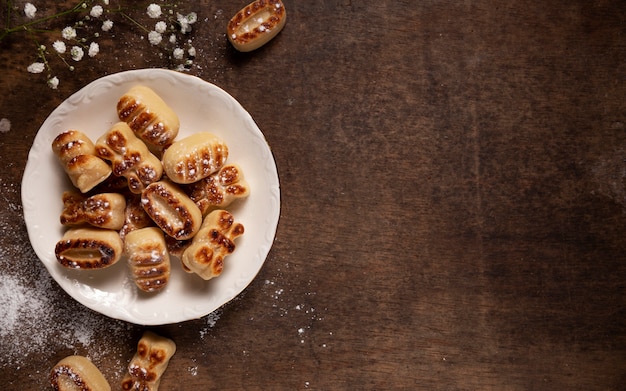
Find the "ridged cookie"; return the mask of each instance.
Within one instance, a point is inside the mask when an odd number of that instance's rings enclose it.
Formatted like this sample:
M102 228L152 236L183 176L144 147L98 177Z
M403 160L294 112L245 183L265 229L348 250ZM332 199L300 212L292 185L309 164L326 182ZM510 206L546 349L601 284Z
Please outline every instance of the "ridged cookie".
M117 110L119 119L127 123L136 135L145 142L156 146L163 147L172 143L176 137L178 133L180 125L179 119L175 112L169 107L157 93L148 87L139 85L133 87L120 98L117 105Z
M112 171L110 166L103 160L96 156L96 151L93 142L82 132L75 130L69 130L60 134L53 140L52 147L53 152L59 160L70 179L73 185L83 193L87 192L102 182L109 177Z
M224 208L229 205L235 200L239 198L244 198L248 196L250 191L247 183L243 178L243 173L240 167L234 164L227 164L217 172L205 178L191 184L187 185L186 190L190 197L196 204L205 216L213 208Z
M103 159L110 161L112 166L113 174L117 176L124 176L128 181L128 186L131 192L138 194L148 185L159 180L163 173L163 168L158 158L152 154L144 142L135 136L126 123L122 122L118 122L112 126L109 130L98 139L95 146L97 155Z
M97 228L72 228L65 232L60 241L58 241L55 247L55 255L59 263L66 268L75 269L99 269L109 267L118 262L122 255L123 251L123 243L117 231Z
M176 239L181 240L189 239L195 235L199 229L202 223L202 214L196 205L179 187L167 180L164 180L150 184L142 193L141 202L144 209L154 222L168 235Z
M192 241L192 243L184 252L181 260L186 271L195 273L205 280L208 280L218 276L222 273L224 265L224 258L232 253L235 249L234 239L244 234L244 226L240 223L236 223L232 214L225 210L215 210L206 216L201 228Z
M228 147L225 142L213 134L208 132L199 132L177 141L165 150L162 158L163 168L168 178L172 181L179 184L186 184L195 182L212 174L220 169L225 163L228 157Z
M176 351L176 345L172 340L158 335L150 331L146 331L138 342L137 351L129 363L128 370L122 381L122 390L127 391L135 390L140 391L157 391L163 374L167 368L169 361Z
M161 290L168 284L171 272L170 259L165 241L163 232L158 227L148 227L129 232L126 236L124 241L125 251L132 277L137 287L144 292L155 292Z
M53 390L58 391L110 391L111 387L99 369L88 359L82 356L68 356L57 363L51 370L49 377Z
M60 216L60 221L62 225L74 226L86 223L94 227L117 230L121 229L124 223L124 213L126 206L125 197L118 193L104 193L86 197L77 192L69 191L65 191L62 197L64 208Z

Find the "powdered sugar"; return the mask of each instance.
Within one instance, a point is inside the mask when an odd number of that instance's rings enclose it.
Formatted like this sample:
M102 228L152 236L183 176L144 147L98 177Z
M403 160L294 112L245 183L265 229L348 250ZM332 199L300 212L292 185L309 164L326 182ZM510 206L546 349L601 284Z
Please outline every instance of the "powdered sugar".
M313 283L310 279L306 284L309 290L302 293L296 293L288 284L284 287L283 276L283 268L293 274L292 265L287 261L283 267L278 269L278 273L273 279L265 279L263 289L272 301L272 307L278 314L281 317L290 319L294 321L295 332L294 335L300 344L305 344L310 336L312 329L319 328L324 319L323 313L328 309L323 307L323 311L318 311L311 303L315 300L316 292L309 289ZM310 343L317 343L319 347L324 348L328 347L328 342L312 341L311 339ZM332 337L332 331L327 334Z
M208 315L206 317L206 325L200 331L200 338L203 339L207 336L211 329L215 326L217 322L220 318L222 313L222 309L221 308L214 311Z
M107 334L114 338L126 339L130 326L123 323L110 320L87 310L69 299L54 283L45 270L39 270L34 274L21 276L16 268L2 267L3 272L0 276L0 306L2 313L0 320L0 336L2 340L11 342L0 347L0 365L13 365L22 366L36 356L38 363L53 355L59 350L68 349L78 353L79 349L93 360L111 356L111 353L102 347L110 345L95 342L100 330L107 330Z
M36 298L33 300L29 300L29 294L20 281L15 276L2 276L0 283L0 307L3 310L2 323L0 327L0 337L4 340L10 337L12 333L16 330L19 325L21 318L27 317L29 313L38 313L45 309L45 302ZM6 357L0 357L1 360Z
M36 376L39 383L46 381L49 368L54 364L60 352L84 355L96 362L106 361L112 363L111 367L124 369L125 363L124 353L112 347L120 346L119 341L129 340L132 336L130 332L131 325L122 322L109 319L87 309L69 298L52 279L43 265L37 258L27 240L21 206L16 200L19 200L19 186L0 181L0 197L4 205L3 213L0 213L0 227L4 234L0 248L0 341L0 367L12 367L16 369L15 378ZM29 370L35 362L40 372ZM114 373L108 373L109 377L118 376Z

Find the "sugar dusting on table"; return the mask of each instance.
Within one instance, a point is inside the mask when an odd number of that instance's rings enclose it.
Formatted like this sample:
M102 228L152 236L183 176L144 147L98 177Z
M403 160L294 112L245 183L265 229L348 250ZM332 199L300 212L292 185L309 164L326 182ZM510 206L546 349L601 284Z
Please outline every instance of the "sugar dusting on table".
M22 376L34 376L45 379L48 367L41 368L42 373L27 371L24 367L37 363L46 365L52 362L58 353L79 354L86 356L96 363L103 361L115 364L111 366L123 370L125 363L122 352L115 351L116 343L107 343L103 340L124 340L130 337L130 325L104 317L84 307L70 299L53 280L43 265L39 262L27 240L19 238L26 238L21 205L15 202L19 199L19 186L0 182L0 196L4 204L4 213L0 214L0 228L4 233L3 244L0 248L0 337L2 341L0 345L0 367L13 367L18 371L16 379ZM24 370L23 374L18 372Z
M0 182L0 197L4 202L4 213L0 214L0 227L6 235L0 250L0 339L0 367L14 367L18 378L26 376L44 383L49 366L64 355L77 354L88 356L99 368L105 368L104 375L111 380L121 378L126 367L129 353L125 346L133 346L136 342L133 338L134 325L111 319L90 310L71 299L51 277L28 243L24 225L22 208L19 202L19 186ZM279 318L292 328L293 345L324 350L332 347L333 331L324 330L323 320L328 308L319 306L312 279L303 284L293 285L288 281L298 280L297 267L285 260L274 274L261 281L260 287L266 298L266 304L260 313ZM199 340L208 341L223 314L224 309L220 308L202 319L199 329ZM197 357L191 357L187 370L188 376L198 376L202 371ZM314 385L306 377L303 382L306 388ZM31 371L34 362L40 370L36 372ZM232 302L236 304L243 297L243 293ZM248 320L256 321L254 314ZM245 349L242 354L247 355L249 351Z
M314 289L315 283L312 279L307 279L305 283L292 286L291 281L301 281L298 270L299 266L284 259L282 265L278 267L274 276L264 280L262 288L268 298L275 316L276 315L289 324L292 328L291 336L293 345L297 345L307 349L314 349L320 354L331 351L334 334L332 330L325 329L324 320L328 311L328 307L316 305L319 301L316 290ZM306 377L301 381L304 388L315 388L315 383ZM251 317L249 321L255 321ZM302 373L303 377L307 375Z

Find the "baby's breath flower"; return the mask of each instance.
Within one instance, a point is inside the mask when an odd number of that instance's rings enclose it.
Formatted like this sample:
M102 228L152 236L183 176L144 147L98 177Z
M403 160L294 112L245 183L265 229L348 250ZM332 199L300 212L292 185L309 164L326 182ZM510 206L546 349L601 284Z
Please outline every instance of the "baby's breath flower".
M84 54L84 52L82 48L78 46L73 46L70 51L71 56L74 61L79 61L83 58Z
M66 46L65 42L58 40L56 40L52 45L56 52L60 54L62 54L66 52Z
M99 44L95 42L91 42L90 46L89 47L88 54L91 58L92 57L96 56L99 52Z
M85 56L94 57L100 54L100 47L96 40L102 35L96 27L101 23L101 31L108 32L114 27L114 21L105 18L119 10L110 10L104 8L110 5L110 0L80 0L72 3L79 3L70 9L56 15L41 19L46 20L77 12L84 16L74 24L70 24L61 30L59 37L51 43L54 52L70 71L75 71L75 66L68 63L67 57L71 57L73 63L81 61ZM150 32L150 27L142 25L133 19L123 14L128 19L148 31L147 38L151 45L161 45L164 40L170 43L169 47L173 48L169 55L171 59L176 59L180 70L190 70L196 56L196 49L192 44L191 39L187 40L178 33L186 34L192 31L192 25L198 21L198 16L194 11L185 15L176 11L181 9L175 4L164 7L154 0L146 8L147 17L155 19L154 30ZM27 71L31 73L38 73L47 72L46 84L52 89L57 89L59 85L59 79L53 73L53 64L47 61L51 60L46 57L49 53L45 45L38 45L37 51L38 59L27 67ZM30 0L19 3L24 4L23 13L27 19L36 19L38 10ZM28 22L20 26L27 31L33 31L32 26L41 21L37 20ZM81 38L83 27L95 27L97 31L91 30L90 36ZM161 50L159 56L164 59L168 57L167 52ZM12 6L11 12L19 13L21 9ZM18 32L17 28L8 30L4 33ZM163 16L163 20L158 20Z
M181 27L181 31L184 35L192 30L192 28L187 17L179 13L177 13L177 20Z
M184 50L180 48L175 48L173 52L173 54L174 58L178 60L182 59L184 54Z
M67 26L62 31L62 36L64 39L69 40L76 38L76 31L73 27Z
M27 70L28 72L37 74L38 73L42 73L45 68L45 64L40 62L34 62L27 67Z
M106 32L111 30L113 26L113 22L111 20L107 20L103 22L101 29Z
M148 35L148 39L151 44L153 45L157 45L161 42L162 38L162 35L156 31L151 31Z
M161 34L166 32L167 28L167 24L163 21L160 21L155 24L155 31Z
M160 5L153 3L147 7L147 13L150 18L157 18L161 16L162 12Z
M191 12L186 16L186 20L187 18L189 24L193 24L197 22L197 13L195 12Z
M34 18L37 11L37 8L31 3L29 2L25 4L24 8L24 12L27 18L32 19Z
M93 6L90 12L90 16L96 18L100 17L103 13L103 7L99 5L94 5L96 6Z
M51 78L47 81L48 86L52 89L57 89L57 88L59 84L59 79L55 76Z

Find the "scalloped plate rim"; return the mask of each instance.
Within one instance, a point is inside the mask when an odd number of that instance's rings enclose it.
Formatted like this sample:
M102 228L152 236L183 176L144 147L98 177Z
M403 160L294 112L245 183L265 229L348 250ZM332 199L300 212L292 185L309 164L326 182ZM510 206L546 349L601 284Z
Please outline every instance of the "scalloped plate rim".
M35 253L57 283L75 300L87 307L112 318L143 325L159 325L177 323L204 317L240 294L254 279L264 264L274 241L280 216L280 184L273 154L263 134L248 112L229 94L221 88L198 77L164 69L140 69L115 73L96 79L74 93L53 110L38 130L29 153L22 180L21 194L25 221L29 238ZM124 259L104 271L91 272L68 270L60 267L54 256L54 249L49 247L53 234L46 236L45 227L56 226L55 243L60 237L60 223L55 223L38 218L42 214L55 215L38 204L48 202L51 209L61 210L60 192L57 206L54 201L36 196L45 184L60 186L64 173L50 147L51 139L67 127L73 110L84 104L87 108L104 98L100 93L119 97L128 86L140 83L154 88L181 117L181 131L179 138L199 129L190 129L205 118L204 103L216 104L208 108L217 119L212 119L221 126L230 125L234 128L225 129L215 124L209 129L228 141L230 151L229 162L240 164L251 187L251 195L233 206L235 218L243 222L246 229L245 235L238 240L236 252L226 258L225 269L222 275L210 281L202 281L199 277L175 270L179 266L173 264L171 280L166 292L160 292L155 295L144 295L134 287L127 271L121 270ZM100 132L90 129L92 141L96 142L96 136L118 120L110 113L115 113L116 99L109 108L94 115L106 120L96 125ZM192 101L172 104L173 99L188 92L194 94ZM180 305L180 300L194 300L195 306ZM95 121L88 117L76 121L83 124ZM51 170L61 174L45 176ZM117 282L122 284L120 291L115 291ZM209 292L218 296L203 297ZM148 308L148 313L142 312L142 306ZM238 142L231 145L228 137ZM177 89L164 88L175 84ZM46 168L45 161L53 166ZM188 284L196 290L187 289ZM189 91L180 91L181 86Z

